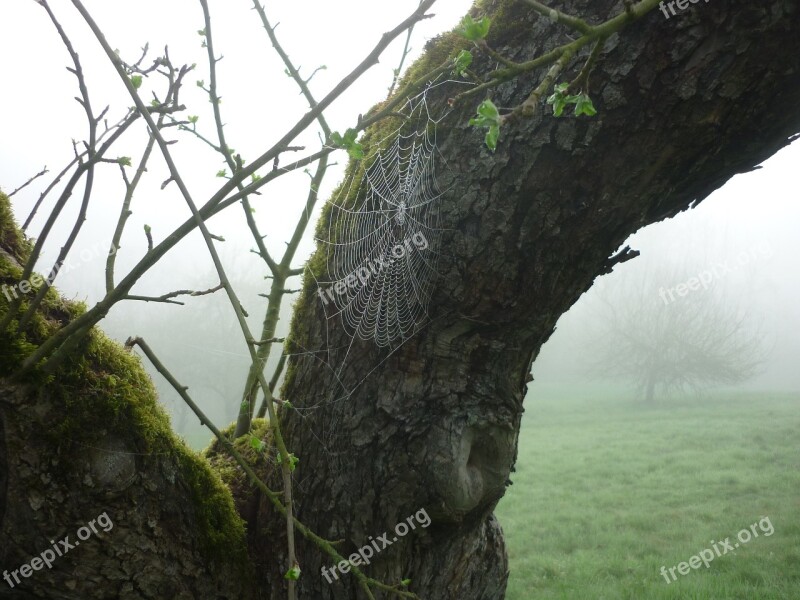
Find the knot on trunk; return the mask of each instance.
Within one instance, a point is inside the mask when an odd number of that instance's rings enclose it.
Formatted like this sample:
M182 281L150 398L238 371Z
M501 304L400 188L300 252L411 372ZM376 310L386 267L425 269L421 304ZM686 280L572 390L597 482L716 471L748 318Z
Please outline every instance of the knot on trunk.
M459 521L472 510L486 506L500 498L504 491L514 456L515 432L495 425L486 424L462 425L448 431L438 430L433 441L434 457L430 464L440 509L436 511L439 519L452 522Z

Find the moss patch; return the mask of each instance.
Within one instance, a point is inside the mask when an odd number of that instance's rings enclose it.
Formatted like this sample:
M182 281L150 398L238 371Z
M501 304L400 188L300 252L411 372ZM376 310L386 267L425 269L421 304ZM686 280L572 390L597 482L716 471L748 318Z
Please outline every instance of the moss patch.
M275 455L271 451L273 446L272 439L272 432L269 421L265 419L252 419L250 435L243 436L233 441L233 446L264 481L269 479L264 475L273 470L274 463L270 463L269 457ZM208 460L212 467L231 490L238 490L249 489L251 485L249 478L234 459L216 438L202 454ZM235 422L220 432L228 438L232 439L236 424ZM257 450L251 442L255 439L264 443L263 450Z
M27 259L31 250L31 244L27 241L18 227L15 221L9 198L0 190L0 247L21 262Z
M193 502L192 511L200 553L209 561L240 565L245 569L248 563L244 523L236 511L230 491L210 468L207 460L190 449L174 434L168 417L158 402L155 388L137 356L127 351L100 331L94 328L64 362L54 375L46 378L40 377L32 382L41 394L46 394L52 405L47 424L42 433L64 457L68 465L71 454L85 452L85 447L108 435L135 440L141 454L170 455L177 464L180 480L188 487ZM6 331L0 332L0 377L11 375L28 355L49 336L85 311L85 305L64 300L51 288L30 323L22 331L18 331L18 321L12 321ZM0 284L15 285L22 275L21 265L29 256L31 247L14 222L8 198L0 192ZM9 298L0 291L0 316L5 315L10 307ZM27 310L29 297L23 297L21 311Z
M34 314L30 322L22 331L18 331L18 319L12 320L6 330L0 333L0 377L11 375L31 352L58 329L84 312L86 308L83 303L64 301L52 287L45 295L41 304L41 309ZM24 314L34 293L23 294L18 287L22 277L24 265L31 253L32 246L16 225L8 197L0 191L0 316L5 316L12 302L19 298L21 302L18 315ZM46 379L39 382L45 383Z

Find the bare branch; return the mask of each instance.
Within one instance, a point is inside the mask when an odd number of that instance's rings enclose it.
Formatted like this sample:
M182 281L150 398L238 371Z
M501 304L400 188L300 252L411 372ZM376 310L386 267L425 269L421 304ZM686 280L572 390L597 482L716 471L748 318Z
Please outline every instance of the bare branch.
M27 181L7 195L8 199L12 197L17 193L32 183L37 179L43 176L49 172L46 165L42 170L27 180Z
M168 293L158 297L143 296L135 295L127 295L122 299L149 302L156 302L178 304L182 305L185 303L173 301L172 299L181 296L189 296L194 297L212 294L224 288L222 284L218 285L205 291L181 290Z
M566 25L574 29L583 34L589 34L592 30L592 26L581 19L567 14L552 8L547 7L536 0L523 0L524 3L530 6L537 12L555 22Z
M408 29L406 38L399 65L395 70L393 75L393 79L388 91L388 96L392 95L400 78L405 61L410 52L410 44L414 28L416 24L412 24Z
M88 90L79 58L70 40L46 0L40 0L39 4L43 6L56 29L73 62L74 68L68 68L77 77L80 94L79 102L83 107L88 122L89 134L89 140L86 146L87 157L88 157L82 202L74 225L67 240L59 253L52 271L53 277L46 278L34 298L30 301L28 309L19 321L18 331L22 330L32 317L45 296L74 243L86 219L86 214L93 189L95 166L103 157L96 152L97 134L97 125L107 110L103 111L100 116L95 117L92 109ZM32 255L25 268L29 275L36 263ZM13 311L14 315L18 309L17 304ZM40 239L36 244L41 248Z

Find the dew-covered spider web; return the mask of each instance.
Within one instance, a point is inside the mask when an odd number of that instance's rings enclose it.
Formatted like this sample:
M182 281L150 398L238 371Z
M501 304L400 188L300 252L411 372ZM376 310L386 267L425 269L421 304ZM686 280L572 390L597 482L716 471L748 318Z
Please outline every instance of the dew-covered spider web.
M445 192L437 186L437 171L446 166L436 147L436 120L431 116L424 93L407 103L403 112L405 119L400 128L375 145L382 149L363 159L363 177L359 177L357 168L330 203L327 216L327 236L318 240L327 250L327 280L318 280L318 297L331 327L343 327L352 341L357 339L383 347L396 348L415 333L428 319L427 308L436 280L440 241L440 203Z
M327 417L313 433L330 455L329 467L332 476L350 467L339 459L338 443L350 443L340 436L339 421L351 409L347 401L374 373L391 365L391 357L443 314L431 315L429 308L439 277L443 230L443 202L447 200L453 175L438 149L437 130L451 111L427 100L431 91L445 85L435 96L440 100L449 96L459 86L472 83L439 79L395 111L394 128L386 127L382 140L373 131L365 155L358 164L351 163L345 179L327 205L318 232L318 254L306 271L316 282L315 292L324 316L322 339L314 333L307 339L320 341L320 347L302 347L295 341L293 352L298 368L322 368L326 372L313 402L296 411L302 415L326 407Z

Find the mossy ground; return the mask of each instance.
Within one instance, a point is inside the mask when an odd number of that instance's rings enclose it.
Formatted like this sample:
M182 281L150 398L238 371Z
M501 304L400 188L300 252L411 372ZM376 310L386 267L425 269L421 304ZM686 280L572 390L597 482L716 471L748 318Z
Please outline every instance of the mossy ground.
M78 452L98 438L109 434L136 440L141 454L170 455L175 459L182 477L192 494L200 550L209 560L245 564L247 555L244 524L235 509L230 491L204 458L190 449L174 434L168 416L158 402L155 389L138 358L94 328L53 376L38 376L27 383L47 394L54 406L56 424L43 432L62 453ZM85 311L85 305L63 300L55 290L51 288L30 324L21 332L17 332L17 321L12 321L6 331L0 333L0 377L8 377L20 366L25 357L55 331ZM32 248L15 224L8 198L0 192L0 284L15 285L23 273L18 264L24 264ZM6 315L10 303L5 294L0 293L0 316ZM26 298L20 307L23 311L29 306Z

